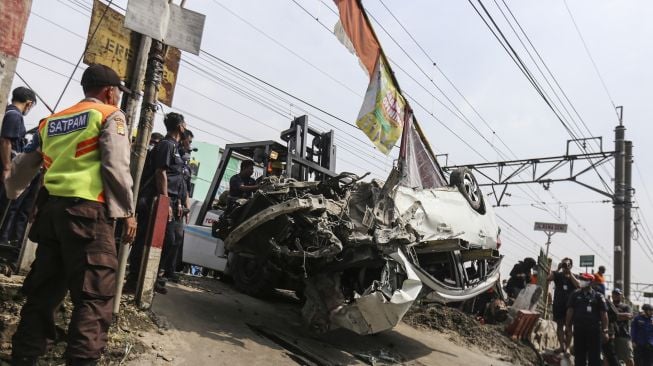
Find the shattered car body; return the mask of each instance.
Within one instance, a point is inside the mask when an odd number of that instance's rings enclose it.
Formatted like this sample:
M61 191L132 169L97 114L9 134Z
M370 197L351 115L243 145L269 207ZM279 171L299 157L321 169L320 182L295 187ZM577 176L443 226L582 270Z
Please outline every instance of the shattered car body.
M276 288L294 289L305 300L302 315L308 326L315 331L325 331L339 327L347 328L360 334L373 334L392 328L398 323L416 299L423 297L442 302L464 301L488 290L498 280L500 257L497 251L498 228L489 207L472 202L463 185L425 189L408 188L398 184L399 172L395 169L385 184L380 181L362 182L357 176L347 173L319 182L305 182L268 176L253 197L224 215L217 223L216 235L223 240L229 257L228 271L241 291L258 296Z

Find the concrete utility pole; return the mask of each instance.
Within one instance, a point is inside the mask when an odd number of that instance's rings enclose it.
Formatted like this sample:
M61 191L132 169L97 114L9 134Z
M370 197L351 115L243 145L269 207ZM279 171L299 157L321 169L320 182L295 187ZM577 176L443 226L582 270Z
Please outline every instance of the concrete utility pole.
M18 0L6 1L2 0L0 3L0 28L1 32L0 39L0 112L4 113L9 93L10 93L21 47L23 42L25 31L31 8L32 0Z
M147 62L147 68L145 74L145 85L140 117L138 127L136 140L132 147L130 166L131 174L134 182L133 191L133 196L136 201L139 193L141 178L150 137L153 129L154 118L156 111L156 100L163 73L163 64L167 46L158 41L151 40ZM129 243L124 243L120 245L119 256L119 266L117 280L116 302L114 305L114 313L118 315L126 266L129 252L128 247ZM141 47L145 47L148 42L141 40ZM144 53L144 48L140 50ZM143 38L150 38L143 36Z
M614 212L614 286L618 288L624 289L624 230L625 200L625 139L625 129L620 116L620 124L615 129L615 179L613 204Z
M167 50L167 46L160 42L152 39L148 57L147 68L145 75L145 85L143 99L137 132L137 136L131 152L131 173L134 180L134 197L138 196L141 177L151 133L152 133L154 120L157 108L156 103L159 87L161 83L163 75L163 66L165 54Z
M140 42L138 52L133 67L132 75L129 78L130 83L129 87L132 92L124 101L123 109L127 117L129 136L133 136L133 131L136 126L137 114L137 107L141 97L141 88L144 79L147 66L148 56L148 51L151 46L151 38L145 35L140 34Z
M625 166L624 170L625 178L625 201L624 224L624 287L623 289L625 298L630 300L631 272L631 219L632 197L633 192L632 183L632 166L633 162L632 141L625 141Z

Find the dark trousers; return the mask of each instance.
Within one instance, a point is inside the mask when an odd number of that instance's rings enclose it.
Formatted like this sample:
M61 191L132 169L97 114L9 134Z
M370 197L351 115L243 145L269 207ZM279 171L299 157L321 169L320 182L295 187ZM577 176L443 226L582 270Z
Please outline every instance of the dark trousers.
M653 346L644 346L636 345L634 349L634 362L635 366L653 366Z
M575 364L577 366L601 366L601 362L600 358L601 352L601 333L600 329L586 329L574 327L574 352Z
M143 254L146 243L148 227L153 199L140 199L137 208L137 233L129 257L129 274L127 280L131 282L136 282L140 271ZM166 277L172 276L175 271L177 258L181 244L183 240L183 224L180 218L169 222L166 226L166 229L161 257L161 261L159 267ZM173 211L176 215L176 200L171 197L171 205L173 205Z
M180 219L176 219L167 223L164 244L161 257L160 270L162 271L164 276L169 278L173 276L176 270L178 253L183 241L183 223Z
M5 242L12 241L21 244L23 239L28 222L40 185L40 173L32 181L29 186L17 199L10 202L5 195L4 191L4 187L0 187L0 216L5 210L8 204L10 206L0 229L0 242Z
M14 357L36 357L45 354L47 341L55 338L55 313L69 290L74 308L68 328L66 358L98 359L107 343L107 333L111 322L116 283L116 269L118 264L113 233L113 223L107 216L105 206L101 203L76 199L51 197L40 209L30 232L30 239L38 243L35 260L22 288L27 300L21 311L21 319L12 341L13 345L12 352Z
M620 366L620 363L617 356L616 351L615 342L614 337L607 342L607 343L603 344L602 349L603 355L609 366Z
M140 270L144 248L146 243L149 222L151 209L152 199L148 198L140 198L136 206L137 224L137 230L128 259L129 267L129 272L127 277L127 281L134 285L136 284Z

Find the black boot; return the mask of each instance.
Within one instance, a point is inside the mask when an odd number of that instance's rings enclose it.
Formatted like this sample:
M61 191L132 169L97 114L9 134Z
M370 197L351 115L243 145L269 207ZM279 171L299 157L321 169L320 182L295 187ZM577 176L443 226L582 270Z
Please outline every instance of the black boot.
M68 358L66 361L66 365L69 366L94 366L98 364L98 360L97 359L93 359L73 358Z
M30 356L18 356L12 355L11 362L10 364L13 366L33 366L37 365L38 357Z

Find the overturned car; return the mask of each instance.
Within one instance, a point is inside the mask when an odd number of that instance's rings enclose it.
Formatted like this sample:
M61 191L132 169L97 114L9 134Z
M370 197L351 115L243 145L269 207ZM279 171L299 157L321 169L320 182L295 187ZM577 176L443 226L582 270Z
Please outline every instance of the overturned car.
M227 145L207 199L194 225L186 227L183 258L185 262L202 265L232 277L238 290L254 296L264 296L277 288L293 290L304 300L302 312L305 322L311 329L321 332L340 327L362 334L377 333L394 327L417 299L423 298L444 303L465 301L487 291L498 281L501 258L497 246L499 230L490 206L485 203L474 176L466 169L453 171L447 183L436 162L419 156L420 149L407 150L400 165L395 168L385 182L377 180L367 181L352 173L333 174L332 139L309 128L306 121L294 121L290 129L282 134L287 146L271 141ZM209 210L208 202L213 201L231 153L268 164L272 158L286 162L286 170L294 178L280 178L274 175L262 173L260 187L253 197L236 201L224 212ZM311 132L319 141L311 145L303 142L301 131ZM310 171L317 178L312 181L305 179Z
M455 172L452 181L461 184L433 189L410 189L397 184L398 170L384 183L379 181L363 182L354 174L344 173L321 182L302 182L274 177L265 178L260 189L253 197L224 216L216 225L218 237L222 239L229 254L229 272L239 290L255 296L263 295L275 288L294 289L305 298L303 316L308 325L317 332L343 326L360 334L376 333L394 327L417 298L424 297L443 302L462 301L486 291L497 282L500 258L496 250L498 230L493 216L482 200L473 176L466 170Z

